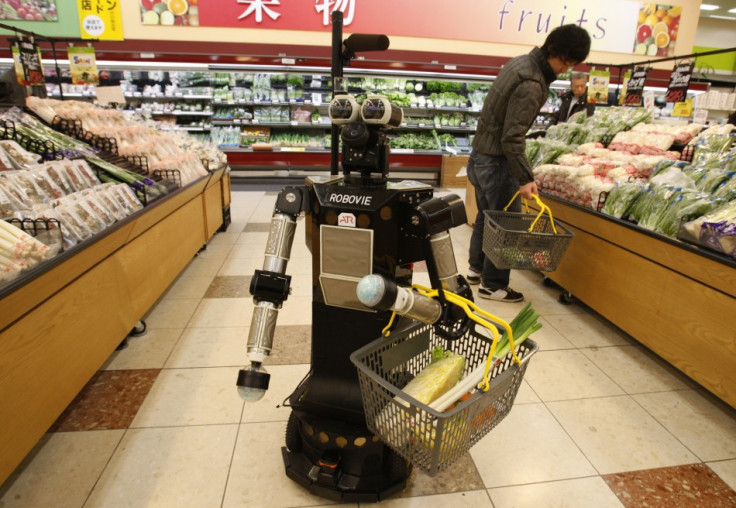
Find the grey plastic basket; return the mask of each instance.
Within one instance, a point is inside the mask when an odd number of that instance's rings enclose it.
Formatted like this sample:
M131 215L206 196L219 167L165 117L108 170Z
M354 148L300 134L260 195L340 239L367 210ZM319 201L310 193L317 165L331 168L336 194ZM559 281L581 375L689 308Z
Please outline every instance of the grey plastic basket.
M519 269L543 271L555 271L574 235L572 231L558 221L553 222L557 233L554 232L550 218L544 214L539 218L532 231L528 231L537 216L533 214L529 214L498 211L484 211L485 218L483 238L483 252L493 263L495 267L505 269Z
M389 338L381 338L354 352L350 358L357 368L366 418L367 426L390 447L420 470L432 477L448 468L497 425L510 412L530 358L538 349L536 344L528 339L516 349L522 365L515 364L511 354L494 364L490 376L490 389L484 393L479 392L449 410L439 412L409 396L402 394L402 388L431 362L431 350L438 345L464 356L466 360L464 375L486 362L493 340L476 331L474 322L462 337L450 342L436 334L432 326L412 321L410 326L392 333Z

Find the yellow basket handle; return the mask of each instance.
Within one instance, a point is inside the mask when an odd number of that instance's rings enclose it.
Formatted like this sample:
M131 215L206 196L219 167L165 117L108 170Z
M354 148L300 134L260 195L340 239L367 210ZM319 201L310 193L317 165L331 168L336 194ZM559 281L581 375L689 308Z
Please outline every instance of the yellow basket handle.
M540 209L540 210L536 217L530 226L527 232L532 232L534 227L544 213L546 212L549 217L552 230L554 234L558 234L555 226L554 221L551 210L548 206L541 201L540 197L536 194L532 194L532 196L536 202ZM517 191L503 210L506 211L520 193L520 191ZM529 213L528 202L524 199L523 202L526 207L527 213Z
M475 322L491 331L493 339L486 363L482 385L477 387L484 392L489 389L490 385L488 377L493 363L493 358L500 336L496 327L492 323L496 323L502 326L508 335L510 348L514 361L520 365L521 361L516 353L513 338L513 331L508 323L504 320L481 309L473 302L461 296L451 292L447 291L443 293L447 301L456 305L463 309L468 317ZM432 298L438 297L439 291L435 289L425 287L415 284L411 288L423 295ZM385 336L390 335L388 331L394 318L396 313L394 312L391 317L390 323L383 331ZM474 314L479 313L481 316Z

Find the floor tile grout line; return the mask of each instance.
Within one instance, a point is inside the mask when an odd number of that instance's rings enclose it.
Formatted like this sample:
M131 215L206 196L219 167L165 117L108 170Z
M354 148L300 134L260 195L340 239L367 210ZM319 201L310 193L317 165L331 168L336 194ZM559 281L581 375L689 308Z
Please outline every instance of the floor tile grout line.
M108 458L96 479L92 487L85 498L84 502L82 504L81 508L84 508L89 502L96 488L109 466L127 434L130 427L123 429L124 431L117 443L114 449Z
M239 438L240 433L243 427L242 421L245 411L245 402L243 401L240 417L236 432L235 439L233 443L233 448L229 463L224 489L223 490L221 503L220 507L222 508L224 505L231 473L236 454L237 446Z

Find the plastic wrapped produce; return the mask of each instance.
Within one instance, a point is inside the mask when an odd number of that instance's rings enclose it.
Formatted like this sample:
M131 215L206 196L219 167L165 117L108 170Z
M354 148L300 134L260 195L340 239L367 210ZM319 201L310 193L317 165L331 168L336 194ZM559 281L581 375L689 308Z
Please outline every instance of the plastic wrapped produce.
M705 176L698 181L697 188L702 191L711 194L717 190L722 185L729 181L734 176L734 172L717 169L711 169L706 172Z
M641 207L637 209L637 215L633 218L640 226L655 231L662 216L681 193L678 189L664 186L655 186L646 194L639 201L643 201Z
M678 238L706 246L731 257L736 257L736 201L733 201L695 220L684 224L678 234Z
M648 189L648 186L638 183L623 183L617 185L609 192L601 212L610 216L617 218L621 218L627 215L628 211L636 200Z
M670 166L669 168L653 177L648 180L653 184L663 186L670 186L688 189L696 189L696 184L690 176L686 174L678 166Z
M718 207L724 204L725 201L719 198L715 198L706 193L688 190L681 190L672 202L666 209L659 211L658 216L659 218L653 229L656 232L672 237L676 236L683 219L692 219L706 214Z
M437 354L433 352L433 361L428 365L413 379L403 388L403 393L412 397L424 404L429 404L452 388L462 377L465 365L465 361L464 357L455 353L449 352L444 353L440 359L435 359Z

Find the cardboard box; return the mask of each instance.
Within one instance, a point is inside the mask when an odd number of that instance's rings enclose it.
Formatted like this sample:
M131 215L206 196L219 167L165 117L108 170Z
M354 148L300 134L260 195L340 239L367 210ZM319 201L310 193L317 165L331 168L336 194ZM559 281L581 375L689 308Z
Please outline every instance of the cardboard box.
M465 170L469 157L461 155L453 156L443 155L442 159L440 185L446 188L464 188L466 184L467 179ZM457 176L459 172L461 176Z
M478 212L475 197L475 189L473 185L466 179L466 187L465 208L467 219L467 223L471 226L473 226Z

